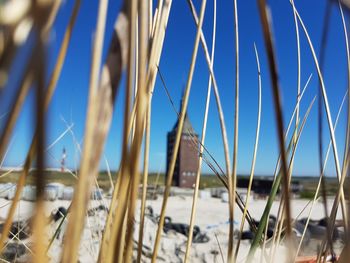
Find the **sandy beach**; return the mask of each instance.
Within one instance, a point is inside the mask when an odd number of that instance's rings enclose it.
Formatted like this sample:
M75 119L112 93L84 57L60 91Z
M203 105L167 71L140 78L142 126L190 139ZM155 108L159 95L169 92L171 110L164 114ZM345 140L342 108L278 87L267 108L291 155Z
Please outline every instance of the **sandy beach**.
M228 204L221 199L206 196L198 200L195 224L200 228L200 232L206 238L193 243L191 251L191 262L226 262L228 238ZM99 200L91 200L81 243L79 254L80 262L96 262L98 255L99 247L107 215L105 207L109 207L110 200L107 196ZM185 256L187 237L180 233L171 230L163 233L158 257L158 262L183 262ZM157 217L159 216L163 198L159 194L157 200L147 200L147 205L143 243L143 262L149 262L153 249L154 238L157 230ZM187 195L169 196L166 214L174 224L189 224L192 201L192 197ZM68 209L71 201L67 200L46 201L46 215L48 219L47 234L47 241L51 239L60 223L60 219L56 221L51 218L61 206ZM60 233L53 241L48 253L51 262L59 262L62 248L64 244L66 222L64 222ZM302 199L292 199L292 215L295 220L307 217L311 206L310 201ZM33 215L34 203L21 200L15 214L15 222L28 219ZM267 200L256 200L252 199L249 204L249 212L255 220L259 220ZM250 247L250 240L242 240L238 255L238 262L244 262ZM314 206L311 217L314 221L324 218L323 204L317 201ZM11 200L0 199L0 215L2 222L6 218ZM20 240L14 237L12 242L22 244L27 248L23 261L31 252L32 239L29 234L29 239ZM287 255L283 240L275 253L275 258L282 263ZM140 199L135 217L134 245L136 254L139 224L139 215ZM234 210L235 218L235 232L237 236L242 214L237 205ZM270 215L277 215L279 201L274 201ZM265 257L270 256L271 251L269 243L267 243ZM305 249L300 252L309 255L313 250ZM262 251L258 250L256 254L256 259L260 259ZM245 222L244 230L249 230L249 225ZM329 207L332 203L332 199L328 199ZM338 213L338 219L342 215ZM339 249L342 244L338 244Z

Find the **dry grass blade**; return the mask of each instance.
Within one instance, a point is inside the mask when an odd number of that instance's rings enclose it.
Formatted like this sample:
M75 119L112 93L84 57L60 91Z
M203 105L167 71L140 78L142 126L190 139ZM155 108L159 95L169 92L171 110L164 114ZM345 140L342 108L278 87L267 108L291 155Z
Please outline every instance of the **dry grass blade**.
M9 139L12 133L12 131L25 99L31 86L33 79L33 75L32 68L34 68L36 60L35 52L33 52L26 67L24 76L20 82L20 87L16 95L16 99L13 104L7 118L6 123L2 132L0 140L0 159L2 159L4 152L7 147ZM43 25L42 33L45 37L49 32L57 14L58 8L60 4L60 1L54 1L53 7L51 8L48 19L45 21L45 25ZM57 79L60 73L63 63L59 65L59 63L57 64L58 69L54 73L50 80L49 86L53 82L57 82ZM0 71L7 71L5 70L0 68ZM0 60L5 59L2 56ZM34 48L38 50L38 47ZM7 57L10 54L6 54Z
M138 97L138 113L135 120L135 134L131 151L130 168L130 174L132 177L132 186L130 196L130 201L128 211L126 246L126 256L125 260L129 260L131 258L133 245L133 240L132 236L134 231L134 217L140 177L138 169L139 165L142 140L145 127L147 124L149 129L150 122L150 116L147 116L150 111L148 111L150 99L147 93L146 79L147 69L148 47L148 40L149 36L148 31L149 28L148 23L148 1L140 1L138 11L140 22L138 56L139 54L137 83ZM148 141L147 149L145 149L146 158L145 159L145 168L148 168L148 157L147 157L149 150L149 130L148 132ZM138 244L142 247L142 241ZM141 253L139 253L140 257Z
M89 178L91 159L93 151L94 128L96 123L97 113L97 90L99 78L99 74L101 63L101 59L103 44L107 8L108 4L108 0L102 0L99 4L96 33L92 58L89 87L89 95L85 130L84 145L80 169L80 174L73 199L72 206L72 213L71 213L67 228L67 233L69 233L69 237L64 245L62 257L62 262L76 262L78 259L78 254L81 235L84 224L84 217L91 186Z
M350 155L350 56L349 52L350 52L348 37L348 30L346 26L346 25L342 8L342 4L339 0L339 5L341 13L343 26L344 30L344 34L346 45L347 60L348 72L348 81L347 85L348 91L348 95L347 116L346 140L344 154L343 161L343 170L346 169L344 166L345 163L344 160L346 160L348 155ZM349 251L348 246L349 246L350 236L350 228L349 230L350 222L350 218L348 218L348 220L347 224L348 228L346 238L347 243L343 251ZM347 252L346 254L345 252L345 257L349 258L350 256L349 252ZM350 169L348 166L348 170L347 174L349 175L350 173ZM348 205L348 211L350 211L350 202Z
M118 247L119 254L123 253L119 248L123 247L122 240L119 234L121 230L120 225L124 220L121 215L125 213L126 208L121 200L121 197L126 198L128 187L120 188L121 185L129 186L129 178L127 174L122 177L123 172L120 172L114 192L110 207L110 212L108 218L100 253L100 261L105 262L101 256L104 254L104 250L108 250L109 246L117 245ZM171 0L167 0L163 5L163 1L159 2L158 10L155 15L157 19L153 28L153 39L149 59L147 81L148 95L151 96L154 88L157 66L159 62L167 24L172 2ZM127 140L131 131L132 122L136 114L136 108L138 101L137 97L129 116L129 107L130 103L128 94L131 92L128 87L126 94L126 108L124 120L123 151L121 169L124 169L123 163L128 163L128 160L124 160L124 158L129 158L127 148L128 143ZM111 262L112 253L106 254ZM117 206L117 200L124 205Z
M152 262L156 261L161 234L163 230L167 201L170 191L176 160L177 155L185 116L187 109L188 100L190 92L194 70L197 56L201 30L203 24L204 16L206 5L206 0L202 0L198 26L192 56L190 68L182 105L181 110L176 137L174 145L174 149L169 167L169 170L167 176L166 188L165 188L158 228L156 236L152 258Z
M296 104L293 111L291 118L290 118L288 126L284 136L285 136L285 140L286 140L289 134L290 129L291 129L294 118L295 117L298 105L299 104ZM303 97L306 90L309 85L312 75L311 73L299 97L298 98L297 103L301 104L300 103ZM281 157L279 154L278 160L277 160L274 172L274 182L276 181L279 170L278 170L280 166ZM273 244L274 246L277 236L278 235L274 235L273 238ZM289 145L288 148L291 148L292 144L293 141L291 140ZM295 128L293 132L293 134L295 134L297 129ZM270 214L269 213L267 220L269 220L270 216ZM266 235L267 229L266 227L265 232L265 234ZM277 226L276 224L276 228L277 230ZM266 236L264 238L265 240ZM278 213L279 215L279 210Z
M220 96L214 72L210 65L210 58L208 49L205 38L203 32L201 32L201 38L200 38L203 49L205 53L205 56L208 68L210 74L212 79L213 87L217 105L219 116L221 132L223 142L225 159L226 171L226 176L228 177L231 173L231 168L229 152L227 135L226 128L223 111L222 109ZM196 23L197 26L198 24L198 17L195 10L192 0L188 0L193 17Z
M36 122L35 129L37 141L36 146L36 171L35 175L36 193L36 201L33 228L34 250L33 261L38 263L47 262L44 230L46 225L45 221L44 206L44 196L45 178L44 174L45 160L44 150L46 137L45 124L45 97L44 93L46 77L46 49L42 35L44 32L45 18L39 19L35 25L36 33L37 49L34 53L37 59L35 68L33 73L34 77L34 82L36 85L36 102L34 106L36 113ZM34 3L35 9L34 16L37 17L47 13L50 8L50 3L46 3L46 5L41 5L38 3Z
M322 172L319 179L313 199L311 203L311 208L310 208L306 223L305 222L305 227L302 234L295 256L295 260L298 255L302 245L303 239L304 239L311 216L314 206L318 196L321 184L321 181L323 177L331 148L331 140L328 145L327 151L325 157L323 165ZM347 91L344 96L340 106L335 120L334 129L336 129L340 116L342 109L348 95Z
M138 243L138 249L137 262L141 262L142 246L143 242L144 222L145 217L146 199L147 194L148 178L149 155L150 136L151 114L151 104L149 104L149 107L147 113L146 128L145 139L144 160L144 164L143 166L144 168L142 180L142 196L141 200L140 217L139 236Z
M321 87L318 90L319 95L318 106L318 146L319 162L319 166L320 176L322 175L323 155L323 104L321 92ZM328 36L332 3L328 1L326 6L325 13L325 18L323 22L323 28L321 44L320 61L320 67L321 71L323 71L325 59L325 53ZM321 190L323 200L324 214L328 222L328 207L326 193L327 189L326 188L325 176L320 180L321 186ZM331 237L331 233L327 230L326 234L329 244L331 244L331 250L333 254L333 246Z
M285 150L284 139L283 117L281 104L280 91L277 69L276 62L273 39L272 30L272 26L270 12L266 5L265 0L258 0L259 9L262 26L264 34L264 38L267 52L270 71L271 80L273 89L273 98L275 109L279 147L281 154L281 165L283 177L283 193L286 204L285 211L287 223L286 232L288 243L292 233L291 224L290 206L289 201L289 189L287 169L287 159ZM293 249L287 251L291 254L293 254Z
M309 106L306 113L305 112L305 116L301 125L300 132L298 133L297 134L294 146L292 151L289 165L288 170L288 183L290 186L292 174L295 156L302 129L303 129L312 107L316 99L316 96L315 96ZM277 234L275 232L275 236L277 236L277 240L274 239L274 242L275 246L272 255L272 259L274 263L275 254L276 250L280 243L282 233L284 233L286 228L287 227L283 227L284 225L284 217L283 212L285 208L284 196L283 195L280 204L278 217L279 227ZM287 240L287 242L291 242L293 240ZM294 258L295 253L295 251L293 251L294 254L292 255ZM294 246L294 242L293 245L293 250L295 249ZM292 260L290 257L290 261ZM286 244L289 245L289 243Z
M228 181L229 191L229 217L230 221L229 232L228 251L227 260L229 263L234 262L233 240L234 236L234 209L236 189L237 173L238 146L239 121L239 40L238 23L238 19L237 0L234 0L234 14L235 48L235 100L234 123L234 133L233 156L233 163L232 174L231 179L230 177Z
M148 181L148 177L149 155L150 136L151 116L151 102L150 100L147 112L145 133L145 137L144 160L143 168L142 187L142 193L140 213L140 221L139 232L138 247L137 262L141 262L142 251L143 239L144 225L146 202L147 191ZM151 0L148 3L148 37L150 41L152 38L152 10L153 4Z
M250 173L249 182L247 192L246 200L240 226L239 235L235 252L235 261L236 261L238 254L241 238L241 234L243 230L245 221L245 216L247 212L249 199L255 171L255 167L257 152L259 141L260 130L261 116L261 77L260 64L258 52L255 44L254 42L254 47L256 59L257 66L258 82L258 101L257 122L255 140L253 155Z
M113 198L110 207L110 212L104 234L104 238L100 252L99 259L100 262L114 262L112 261L122 262L124 253L127 213L127 206L129 198L131 176L129 163L130 163L129 139L130 135L129 131L125 128L129 126L132 120L129 116L134 78L133 70L135 69L135 47L137 7L137 1L134 0L130 2L124 1L124 8L128 22L128 26L127 30L128 34L127 39L127 82L125 96L124 119L124 125L122 151L122 157L117 184L114 191ZM115 208L117 201L121 203ZM113 213L115 213L115 218L113 218Z
M252 260L255 252L259 244L262 239L261 236L265 229L265 225L267 224L267 220L269 216L272 204L282 180L282 174L281 167L276 178L273 184L269 197L259 224L257 233L252 243L248 256L248 260ZM303 119L303 121L298 132L293 150L292 149L291 160L289 166L288 172L291 173L291 169L294 156L296 152L296 147L300 138L306 122L309 116L310 112L315 100L315 97L310 104L306 113ZM294 143L294 137L292 137L288 145L287 152L289 153ZM272 256L274 255L274 251L272 251Z
M335 163L336 171L339 182L341 178L341 171L339 162L338 151L336 140L334 132L334 128L331 114L329 105L328 98L319 62L318 61L313 45L305 25L296 8L295 10L296 14L300 23L302 27L308 42L316 68L318 75L321 87L322 95L326 112L329 130L330 135L332 142L332 146ZM347 221L347 217L345 209L346 206L345 203L343 188L341 186L340 192L341 190L341 199L342 207L344 207L344 209L342 209L343 215L344 220Z
M293 8L293 15L295 27L296 36L297 52L297 109L295 123L295 125L296 129L299 124L299 104L298 99L300 95L301 69L300 47L300 43L299 28L297 19L293 0L291 0L291 1ZM296 135L296 134L297 133L293 134Z
M110 75L112 92L119 83L121 75L122 69L126 67L127 63L128 48L129 42L127 29L129 25L129 20L127 14L127 5L124 5L116 20L114 28L114 33L106 63L104 67L102 73L102 78L101 82L103 83L104 76L106 76L105 80L109 80L108 75ZM101 244L99 255L99 261L105 262L105 257L107 256L108 250L107 243L109 240L111 232L110 230L111 226L111 221L113 217L114 207L116 196L118 192L118 187L120 183L120 177L118 174L116 186L115 186L113 191L113 195L107 220L105 230L103 234L103 238ZM110 98L114 99L115 95ZM129 107L129 103L125 106ZM126 113L130 112L127 109ZM125 123L128 123L127 120L125 120ZM123 154L124 157L124 151Z
M221 131L222 138L224 147L225 160L226 170L226 177L229 178L231 174L231 167L229 153L227 135L224 117L223 111L222 109L220 97L216 80L213 70L210 66L210 59L208 50L205 39L203 33L201 33L201 41L205 54L206 61L208 66L213 83L214 92L216 100L219 116ZM231 200L232 194L230 194L229 202L230 224L230 231L229 238L233 237L233 213L234 203L230 204L232 200L236 200L236 198L232 199ZM194 20L198 26L198 20L196 12L193 4L191 0L188 0ZM233 193L232 192L232 180L228 179L225 185L228 187L229 193ZM233 244L233 239L231 249L227 251L232 254ZM220 176L219 178L222 182L223 179ZM232 216L232 221L231 219ZM237 134L238 137L238 133Z
M322 243L321 248L318 255L318 263L321 259L322 254L326 255L329 247L331 254L333 254L333 245L332 241L333 233L335 227L334 225L336 217L338 207L340 202L342 206L343 217L344 229L347 234L349 229L348 223L349 218L347 218L347 212L344 200L343 188L346 177L348 173L348 166L349 156L348 152L349 134L349 122L347 126L346 137L346 142L344 152L343 164L342 169L342 174L340 178L338 176L339 182L339 187L335 198L333 204L331 212L330 217L327 222L329 226L327 229L327 242L325 239ZM341 3L338 0L338 4L342 20L342 24L345 38L345 45L347 57L348 75L348 90L349 88L350 69L349 48L347 33L347 30ZM346 245L349 241L347 235L345 235ZM349 120L349 108L348 109L348 122ZM349 106L349 101L347 105Z
M339 257L338 263L344 263L348 262L348 260L350 256L350 252L349 233L347 233L347 240ZM347 159L347 171L348 175L350 171L349 158L350 160L350 154L348 154Z
M142 247L143 241L144 222L145 216L145 209L148 181L148 177L149 155L150 136L151 116L151 102L150 100L147 112L146 129L145 139L144 160L144 166L142 186L142 194L140 218L140 227L139 232L138 249L137 262L141 262ZM150 41L152 38L152 21L153 17L152 11L153 5L152 0L150 0L148 4L149 9L148 12L148 21L149 27L148 31L149 39Z
M0 89L4 87L7 84L9 71L15 56L20 48L27 40L34 25L38 23L42 19L46 20L42 27L42 33L45 38L47 38L49 32L54 22L61 3L61 1L58 0L54 1L48 1L44 3L38 3L32 2L28 5L26 10L24 11L21 7L20 1L13 1L13 10L12 19L17 18L9 24L4 21L0 22L4 28L2 39L2 43L0 49ZM26 27L27 29L21 33L23 33L20 40L16 35L21 27ZM42 8L46 9L44 13L40 13L38 8ZM6 3L2 3L1 9L5 7Z
M346 133L345 145L344 149L343 162L342 170L346 169L345 166L345 161L349 153L350 137L350 94L349 96L350 90L350 52L349 47L348 32L345 21L342 5L340 1L338 1L338 4L341 15L344 34L346 52L347 56L347 72L348 82L347 86L348 100L347 124ZM350 233L349 224L349 222L344 223L348 226L347 232ZM348 242L350 236L346 234L347 242ZM350 220L348 217L348 221Z
M65 33L61 46L55 67L49 82L46 92L44 105L45 105L44 111L45 109L46 111L53 95L65 59L76 18L80 5L80 1L78 0L75 3L74 9ZM33 139L24 164L23 170L17 183L16 193L11 205L9 212L4 225L0 239L0 251L2 251L3 246L12 223L13 217L23 188L31 165L36 153L37 135L35 134Z
M202 134L199 152L199 162L196 177L195 189L193 195L190 223L189 226L189 231L184 262L186 263L189 259L192 242L194 225L198 195L200 179L202 162L203 148L205 141L207 122L209 109L211 90L212 80L211 76L209 76L207 92L205 108L202 130ZM215 51L216 35L216 0L213 1L214 6L213 11L213 28L212 41L211 60L210 65L211 71L213 68ZM201 34L202 36L202 31Z

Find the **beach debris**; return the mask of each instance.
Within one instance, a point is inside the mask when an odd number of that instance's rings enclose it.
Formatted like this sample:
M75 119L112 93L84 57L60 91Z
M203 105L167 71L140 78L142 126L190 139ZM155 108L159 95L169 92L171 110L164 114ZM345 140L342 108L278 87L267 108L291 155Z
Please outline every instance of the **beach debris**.
M51 214L51 218L56 222L62 218L63 217L67 215L68 211L65 207L60 206L60 207L57 208L57 210L53 210Z
M166 218L165 216L165 221L163 229L166 234L170 231L174 231L183 235L188 236L189 232L189 226L188 224L180 223L172 223L172 221L171 217L167 216ZM199 226L195 225L193 229L193 243L205 243L209 241L209 237L204 233L201 232Z
M6 260L7 261L13 262L17 259L16 258L20 257L25 254L26 254L26 248L24 244L19 243L15 242L12 242L7 244L2 253L2 258Z

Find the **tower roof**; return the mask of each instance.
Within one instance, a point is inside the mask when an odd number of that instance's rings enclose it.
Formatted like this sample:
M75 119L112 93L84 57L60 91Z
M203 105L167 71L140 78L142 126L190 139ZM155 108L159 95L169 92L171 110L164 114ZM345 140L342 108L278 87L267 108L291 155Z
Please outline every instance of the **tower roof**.
M188 133L195 134L195 132L190 121L188 117L187 112L186 112L184 121L182 133ZM174 126L172 132L177 131L179 123L179 119L178 118Z

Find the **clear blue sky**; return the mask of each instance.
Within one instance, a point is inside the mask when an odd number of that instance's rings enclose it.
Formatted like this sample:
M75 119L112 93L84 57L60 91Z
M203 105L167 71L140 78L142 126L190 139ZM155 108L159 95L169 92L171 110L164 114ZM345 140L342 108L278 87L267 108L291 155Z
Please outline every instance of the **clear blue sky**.
M276 130L268 69L256 1L238 1L240 46L240 114L238 172L246 174L250 169L255 133L257 102L257 76L253 42L257 45L261 61L263 96L261 134L257 158L256 174L272 174L277 158ZM78 141L83 142L92 43L99 1L83 1L78 17L64 67L48 115L48 132L47 145L51 144L66 128L61 116L69 123L74 123L73 130ZM175 103L179 106L180 97L187 78L196 30L189 8L185 0L173 1L161 60L160 67ZM217 1L217 38L214 68L222 100L231 152L232 160L235 73L234 54L233 1ZM283 99L284 118L287 123L294 107L297 79L295 30L292 10L288 0L274 0L270 2L272 10ZM332 10L324 76L333 117L334 119L347 85L345 43L338 6L334 5ZM150 160L150 171L165 170L166 135L177 119L158 78L153 97ZM314 107L301 138L296 156L294 174L299 175L318 175L317 130L317 111ZM18 166L23 162L33 133L32 129L34 120L32 116L34 94L30 95L26 101L14 134L4 166ZM200 134L204 110L208 73L203 51L200 47L194 76L188 109L190 119L196 131ZM110 132L105 149L105 155L112 169L117 169L120 160L125 82L122 80ZM296 6L305 22L318 53L326 0L311 1L295 1ZM301 104L301 114L304 114L309 103L317 92L318 84L317 76L309 48L304 34L301 30L302 87L312 72L313 78ZM48 49L48 72L52 70L63 35L73 4L72 0L63 3L54 26ZM222 167L225 167L219 122L214 97L211 99L206 146ZM67 166L73 168L79 164L79 154L72 140L72 136L68 133L50 150L47 159L48 167L58 167L63 147L67 149ZM6 96L1 96L0 116L7 111L14 94L8 91L17 89L20 69L24 66L23 62L28 55L29 44L22 49L15 62L12 70L17 72L11 79L11 84L7 87ZM108 49L115 19L121 7L121 1L110 1L108 11L104 52ZM204 31L210 47L211 40L213 11L213 2L209 0L205 14ZM346 121L345 107L336 133L341 157L343 152ZM329 175L334 175L334 160L330 158L327 171ZM328 145L328 129L325 129L324 142ZM202 1L194 0L198 11ZM209 168L203 165L204 172L210 172ZM106 168L104 160L101 164L101 170ZM2 127L5 119L1 119Z

